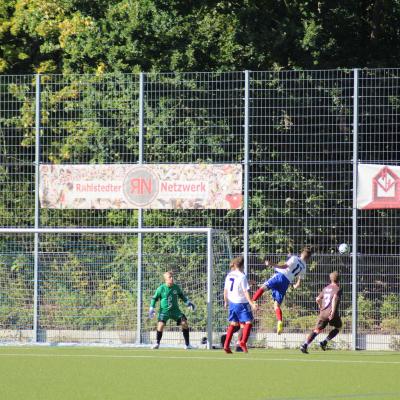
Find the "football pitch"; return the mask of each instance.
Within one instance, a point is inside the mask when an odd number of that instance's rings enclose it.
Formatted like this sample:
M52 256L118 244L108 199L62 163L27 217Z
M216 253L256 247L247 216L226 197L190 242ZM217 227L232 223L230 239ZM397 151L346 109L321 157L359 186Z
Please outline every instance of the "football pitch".
M92 399L98 400L147 399L222 400L226 399L283 400L364 399L400 399L400 353L388 352L313 351L305 355L296 350L284 350L250 349L249 354L237 353L228 356L220 350L198 350L164 349L156 350L124 348L72 347L0 347L0 354L0 398L7 400L37 400Z

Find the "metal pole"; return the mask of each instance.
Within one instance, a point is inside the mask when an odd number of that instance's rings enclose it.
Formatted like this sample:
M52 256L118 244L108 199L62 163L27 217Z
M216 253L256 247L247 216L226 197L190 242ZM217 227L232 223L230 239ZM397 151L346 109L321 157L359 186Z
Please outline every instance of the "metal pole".
M213 285L213 261L212 240L212 236L213 232L210 228L207 233L207 348L212 350L213 339L212 334L213 336L213 316L212 301L213 295L212 291Z
M141 324L142 324L143 305L142 303L143 299L142 290L142 262L143 256L142 252L143 242L142 233L138 233L138 244L137 267L137 319L136 340L136 344L141 344L142 340ZM139 147L138 162L140 165L143 164L143 147L144 125L144 73L140 73L139 78ZM143 211L141 207L138 211L138 228L143 228Z
M143 164L143 159L144 139L144 82L145 76L144 78L144 73L140 73L139 78L139 151L138 160L139 164Z
M354 68L353 72L354 76L353 97L353 194L352 217L352 350L358 350L358 318L357 295L357 256L358 252L357 245L357 189L358 147L358 82L359 70Z
M39 187L40 147L41 101L40 102L41 84L41 77L39 73L36 77L35 112L35 205L34 226L37 230L40 226L40 220ZM38 327L39 323L38 319L39 297L39 242L40 240L39 233L35 232L34 235L34 287L33 310L33 340L36 344L39 340L39 331Z
M248 271L248 263L249 241L249 225L248 221L249 217L248 211L249 201L249 138L249 72L247 69L245 72L245 99L244 128L244 147L245 145L244 154L244 196L243 213L244 223L243 232L244 238L243 236L244 267L244 271L246 275Z

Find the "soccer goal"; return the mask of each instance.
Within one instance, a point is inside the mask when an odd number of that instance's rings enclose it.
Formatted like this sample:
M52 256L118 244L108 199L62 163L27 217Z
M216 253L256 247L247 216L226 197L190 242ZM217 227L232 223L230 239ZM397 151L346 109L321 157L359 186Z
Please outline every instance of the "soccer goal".
M0 341L4 343L98 344L105 345L146 346L155 341L156 319L148 319L148 313L151 297L156 289L163 281L163 272L172 270L176 281L197 308L195 312L190 312L182 302L181 309L187 316L190 328L192 344L210 348L217 342L220 334L224 330L226 317L223 308L223 282L232 254L228 235L223 231L206 228L39 228L1 228L0 247ZM162 344L166 346L177 346L183 344L183 337L178 326L171 320L165 328Z

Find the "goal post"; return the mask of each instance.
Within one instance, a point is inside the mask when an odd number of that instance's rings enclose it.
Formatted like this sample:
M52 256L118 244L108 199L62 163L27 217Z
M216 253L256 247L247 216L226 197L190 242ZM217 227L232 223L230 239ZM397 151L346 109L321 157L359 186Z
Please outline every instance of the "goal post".
M232 253L227 232L210 228L0 228L0 259L3 269L0 282L6 293L0 298L0 340L14 341L88 344L92 343L139 346L148 345L153 341L156 321L147 319L149 300L157 286L163 282L162 273L171 269L176 273L176 281L197 307L196 313L187 312L183 304L182 311L187 315L191 332L191 342L200 343L202 338L207 337L207 348L211 348L221 330L221 317L221 296L223 281ZM163 337L163 344L174 346L181 344L183 339L177 327L169 322ZM39 246L34 246L34 235L39 235ZM137 246L139 233L144 246ZM14 313L14 319L9 318Z

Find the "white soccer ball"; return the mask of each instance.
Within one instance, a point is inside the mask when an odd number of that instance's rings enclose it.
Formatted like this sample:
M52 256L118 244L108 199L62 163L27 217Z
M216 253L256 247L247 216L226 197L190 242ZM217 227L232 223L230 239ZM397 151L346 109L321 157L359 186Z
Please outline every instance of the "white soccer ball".
M350 250L350 248L348 244L347 243L343 243L339 245L338 250L340 254L348 254Z

